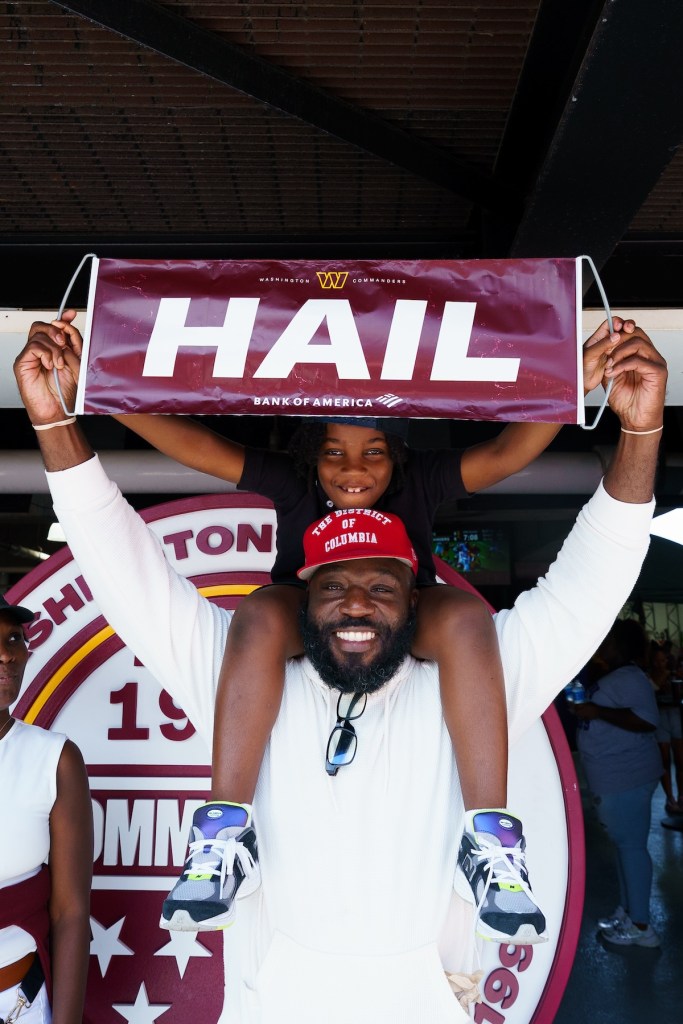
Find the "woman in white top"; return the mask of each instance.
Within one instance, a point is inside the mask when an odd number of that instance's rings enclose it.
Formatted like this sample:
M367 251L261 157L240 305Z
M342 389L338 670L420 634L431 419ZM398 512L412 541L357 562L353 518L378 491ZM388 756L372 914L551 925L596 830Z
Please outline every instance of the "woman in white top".
M52 733L12 718L9 710L18 697L28 656L22 624L33 619L33 613L0 597L0 838L0 1019L8 1024L18 1018L21 1024L81 1024L89 953L89 901L92 871L92 815L86 770L79 749L63 735Z

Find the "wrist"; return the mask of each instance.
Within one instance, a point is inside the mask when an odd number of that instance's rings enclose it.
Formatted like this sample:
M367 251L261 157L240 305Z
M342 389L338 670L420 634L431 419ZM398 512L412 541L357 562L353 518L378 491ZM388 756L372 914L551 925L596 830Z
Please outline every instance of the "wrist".
M620 429L622 433L632 435L656 435L663 431L663 424L652 428L634 429L628 428L622 425Z
M55 472L68 469L92 458L93 452L77 421L64 426L57 426L58 420L50 424L44 424L44 429L36 430L36 436L41 452L45 467L48 472Z

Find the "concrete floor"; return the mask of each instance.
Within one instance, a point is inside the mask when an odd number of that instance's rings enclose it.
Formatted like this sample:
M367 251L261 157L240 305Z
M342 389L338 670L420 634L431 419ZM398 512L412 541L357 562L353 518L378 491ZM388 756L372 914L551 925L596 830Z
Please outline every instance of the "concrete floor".
M642 1024L683 1020L683 831L673 831L660 825L664 815L664 792L659 788L654 798L649 846L654 865L651 923L662 939L661 949L650 949L637 947L615 948L597 939L595 924L597 918L613 910L619 901L613 865L613 850L586 796L584 800L587 866L586 896L580 940L571 976L554 1024Z

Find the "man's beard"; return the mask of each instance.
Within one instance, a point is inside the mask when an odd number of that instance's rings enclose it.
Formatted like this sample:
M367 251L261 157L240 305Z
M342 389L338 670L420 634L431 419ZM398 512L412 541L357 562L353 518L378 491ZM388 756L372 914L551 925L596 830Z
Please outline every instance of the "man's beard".
M334 624L318 627L309 616L308 608L305 604L300 611L300 621L304 651L323 681L331 688L347 693L372 693L384 686L392 677L410 652L416 628L416 612L411 608L403 622L392 631L365 618L345 618ZM373 630L380 639L380 649L370 663L360 663L360 657L351 652L343 654L341 662L334 658L330 643L331 636L338 631L354 628Z

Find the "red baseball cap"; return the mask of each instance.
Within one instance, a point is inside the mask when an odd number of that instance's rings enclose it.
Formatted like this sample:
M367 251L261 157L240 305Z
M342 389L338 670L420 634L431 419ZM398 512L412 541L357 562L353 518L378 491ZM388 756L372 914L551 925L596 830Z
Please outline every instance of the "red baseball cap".
M417 556L401 519L374 509L346 509L335 511L307 528L303 539L305 558L305 564L297 573L299 578L307 580L322 566L338 562L371 558L392 558L404 563L416 574L418 566Z

